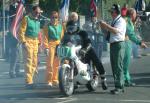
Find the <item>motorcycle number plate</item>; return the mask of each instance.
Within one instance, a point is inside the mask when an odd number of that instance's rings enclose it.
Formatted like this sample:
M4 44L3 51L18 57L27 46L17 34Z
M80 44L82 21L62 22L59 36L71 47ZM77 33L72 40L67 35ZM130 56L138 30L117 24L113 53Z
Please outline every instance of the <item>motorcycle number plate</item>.
M59 46L57 50L57 53L60 58L66 57L70 57L71 55L71 48L67 46Z

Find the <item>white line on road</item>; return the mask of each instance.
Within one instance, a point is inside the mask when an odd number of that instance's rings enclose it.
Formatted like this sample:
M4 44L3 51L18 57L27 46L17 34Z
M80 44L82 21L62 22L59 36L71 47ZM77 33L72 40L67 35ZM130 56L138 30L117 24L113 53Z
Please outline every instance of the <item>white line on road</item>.
M81 98L79 99L81 103L81 101L89 101L90 102L90 101L103 101L104 102L105 101L106 102L107 101L107 102L117 102L117 103L120 102L123 103L123 102L126 102L126 103L150 103L150 100L135 100L134 99L133 100L132 99L130 100L130 99L125 99L125 100L121 99L120 100L118 99L118 100L115 100L115 99L108 99L108 98L103 99L103 98L97 98L93 100L92 99L88 100L88 98L85 99L84 98ZM57 102L57 103L67 103L67 102L71 102L71 101L78 101L78 99L77 98L55 98L56 99L64 100L64 101L61 101L61 102ZM64 99L66 99L65 101ZM68 99L68 100L67 100Z
M74 101L78 100L76 99L78 98L70 98L69 100L61 101L56 103L68 103Z
M62 98L58 97L60 98L53 98L56 99L60 100L71 99L67 97L65 98L64 96L63 98L61 97Z
M135 102L133 103L137 102L135 103L139 102L142 103L140 102L145 103L150 103L150 100L119 100L122 102Z
M107 99L109 98L104 99L100 98L94 99L97 101L105 101L110 102L108 101L113 102L122 102L120 103L124 102L131 103L131 102L138 103L150 103L150 100L134 100L130 99L132 100L128 99L124 99L126 100L120 99L121 100L117 99L119 100L111 99ZM80 98L80 100L81 100L81 99ZM86 100L87 100L87 99L86 98Z

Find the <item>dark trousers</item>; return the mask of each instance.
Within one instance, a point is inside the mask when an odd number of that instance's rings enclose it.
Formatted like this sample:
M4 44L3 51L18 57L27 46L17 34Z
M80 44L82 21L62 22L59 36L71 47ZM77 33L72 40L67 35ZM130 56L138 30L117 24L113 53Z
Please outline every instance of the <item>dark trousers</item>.
M11 47L10 50L10 68L9 73L15 74L19 74L20 72L20 63L19 65L17 58L18 60L19 52L19 51L17 47Z
M86 63L90 63L91 60L98 71L101 77L103 77L105 75L105 71L101 61L97 56L93 48L91 48L86 54L84 59Z
M119 43L114 43L110 44L110 58L112 69L114 80L115 88L117 88L122 89L124 86L124 81L123 66L123 61L124 57L125 47L124 42L117 42Z

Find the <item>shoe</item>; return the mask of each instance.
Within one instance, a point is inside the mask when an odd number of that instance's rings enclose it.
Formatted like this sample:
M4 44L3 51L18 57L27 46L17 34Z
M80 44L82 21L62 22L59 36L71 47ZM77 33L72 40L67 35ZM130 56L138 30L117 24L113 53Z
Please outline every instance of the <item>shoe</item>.
M26 86L26 89L33 89L37 86L34 84L26 84L25 88Z
M51 82L46 85L51 88L53 86Z
M124 89L120 89L116 88L115 89L110 91L112 95L113 94L117 94L124 93Z
M109 89L108 88L106 81L106 79L104 79L103 81L102 79L101 86L102 84L102 89L105 90Z
M56 86L59 85L59 81L58 80L54 80L52 84L52 85Z
M132 82L125 82L124 86L127 87L132 87L136 86L136 84Z

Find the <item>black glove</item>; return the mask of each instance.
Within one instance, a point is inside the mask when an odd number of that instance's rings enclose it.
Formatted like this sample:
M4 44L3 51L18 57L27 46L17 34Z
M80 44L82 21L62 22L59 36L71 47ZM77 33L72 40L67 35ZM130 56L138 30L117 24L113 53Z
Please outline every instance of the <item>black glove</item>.
M79 54L83 57L85 57L86 53L87 52L83 49L82 48L79 52Z

